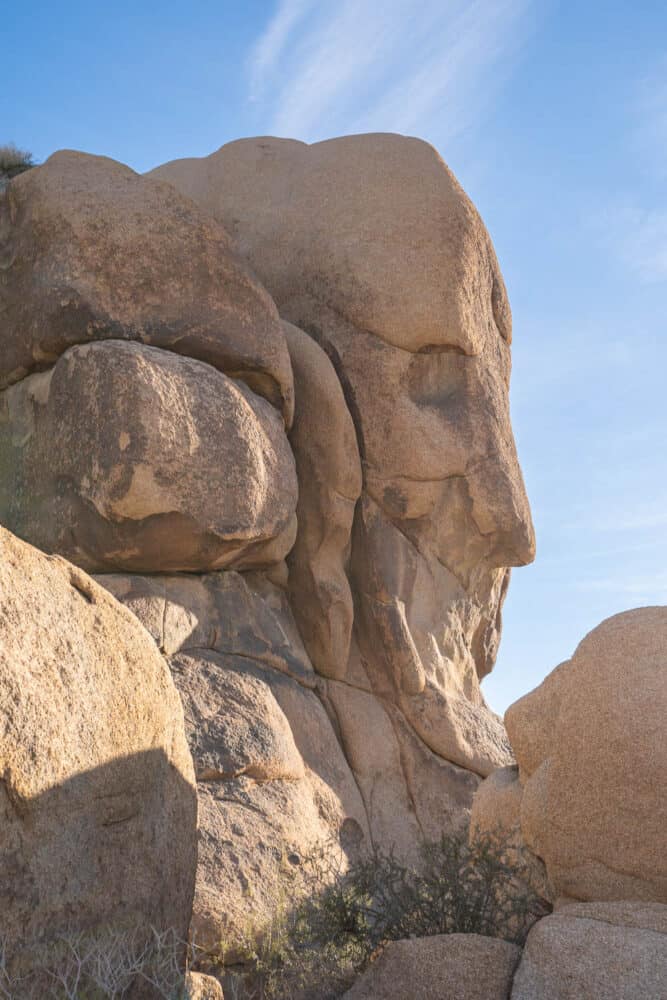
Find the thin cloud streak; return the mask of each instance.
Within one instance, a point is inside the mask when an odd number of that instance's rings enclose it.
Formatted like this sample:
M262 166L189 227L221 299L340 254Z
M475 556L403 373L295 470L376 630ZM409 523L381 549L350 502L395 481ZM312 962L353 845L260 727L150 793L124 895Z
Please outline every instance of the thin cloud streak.
M524 35L522 28L530 0L423 0L416 17L413 0L396 0L390 5L378 0L324 0L314 6L307 0L282 0L255 47L251 61L252 91L273 94L266 107L272 133L313 141L340 132L372 131L433 132L434 117L440 143L470 126L488 99L492 100ZM289 50L289 60L281 57Z
M576 585L577 590L584 592L591 592L612 593L627 596L647 602L661 603L667 596L667 572L660 572L642 577L622 578L609 577L579 581Z
M605 235L605 242L618 248L619 254L625 265L632 269L642 284L652 284L667 281L667 213L644 209L636 200L626 199L604 214L601 227Z
M314 0L282 0L274 16L252 50L249 62L251 78L251 98L257 99L263 88L264 81L273 70L282 56L289 38L294 29L307 13Z
M637 135L639 151L647 174L663 178L667 177L667 163L665 162L664 151L667 146L667 59L663 59L655 71L641 81L638 90L638 95L634 108L637 121Z
M653 72L639 82L632 106L632 125L629 136L634 142L639 169L646 179L654 179L658 186L648 197L636 191L619 195L607 211L602 213L600 223L605 243L616 250L617 255L635 274L642 285L667 282L667 211L655 211L655 204L664 204L664 185L667 178L664 151L667 144L667 59L663 59Z

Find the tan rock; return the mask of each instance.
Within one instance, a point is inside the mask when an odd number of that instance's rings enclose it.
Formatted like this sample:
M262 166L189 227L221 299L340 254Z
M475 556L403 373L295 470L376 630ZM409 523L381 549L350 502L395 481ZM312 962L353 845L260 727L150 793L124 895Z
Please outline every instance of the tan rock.
M504 855L508 863L515 867L517 874L532 890L548 903L556 901L554 891L547 878L544 863L526 847L521 829L521 811L523 792L516 766L509 766L495 771L480 784L474 795L470 819L470 837L487 836L504 848Z
M474 798L470 824L471 832L489 833L495 830L512 840L516 840L520 835L520 815L522 788L518 779L518 770L516 766L508 766L495 771L479 785Z
M400 941L389 943L380 956L345 995L346 1000L406 1000L413 997L422 1000L507 1000L511 986L513 973L521 953L517 946L505 941L473 934L452 934Z
M228 144L207 158L175 161L154 169L149 176L171 183L224 222L281 307L300 288L315 298L322 298L357 328L369 331L393 345L414 352L424 348L455 344L468 353L476 353L487 329L497 327L503 337L510 338L511 320L493 249L476 210L434 149L424 141L388 134L343 137L310 145L291 140L268 138L245 139Z
M185 739L182 708L165 662L134 617L83 572L59 558L48 558L0 528L0 774L0 907L3 938L10 948L42 936L53 937L73 929L84 932L102 925L171 928L184 940L190 918L196 859L196 800L192 762Z
M3 317L3 348L0 366L0 387L53 363L71 345L110 338L136 340L197 358L241 379L284 411L288 424L291 419L293 396L289 358L273 301L232 251L225 229L168 186L142 178L126 167L109 159L65 150L51 156L45 164L14 179L0 198L0 249L4 278L0 291L0 306Z
M154 576L106 574L97 577L98 581L133 612L152 635L159 648L168 656L202 648L250 659L292 677L306 687L315 688L316 676L296 626L284 590L264 578L263 574L253 572L239 573L228 571L223 573L196 575L164 575Z
M285 323L284 327L294 374L296 405L290 441L295 457L300 488L297 510L298 529L295 544L289 556L291 601L297 621L316 669L321 675L340 679L346 673L354 615L352 596L347 576L354 511L362 486L361 468L354 425L348 410L340 383L331 362L314 340L291 324Z
M587 997L603 1000L637 1000L643 998L667 998L667 905L632 903L601 903L568 905L538 922L530 932L514 979L511 1000L582 1000Z
M427 545L422 550L369 496L364 496L357 512L353 548L352 575L358 596L357 634L362 658L375 692L396 704L427 747L443 758L484 776L513 760L502 721L489 710L481 691L473 649L480 631L487 628L486 614L500 602L505 571L477 575L475 600L471 600L462 585Z
M401 762L400 747L389 715L382 703L374 694L359 690L348 684L330 681L327 685L327 693L334 707L346 758L351 767L364 800L374 846L388 850L394 848L401 857L412 857L421 838L420 824L411 800Z
M0 521L43 550L60 554L88 570L122 569L146 571L205 570L231 564L245 566L280 561L291 546L294 537L297 484L293 460L279 414L245 386L204 363L138 344L109 341L70 348L50 371L28 377L0 394Z
M385 852L396 851L400 857L416 860L423 840L437 840L444 833L460 832L468 820L472 799L479 782L477 776L444 760L431 752L416 735L398 710L382 702L375 694L358 689L347 683L326 682L326 695L333 708L345 754L356 779L365 804L373 845Z
M295 744L289 724L267 684L244 669L233 669L234 661L227 658L220 662L214 654L208 657L179 654L171 659L170 664L183 704L187 731L194 756L196 777L200 783L245 777L258 781L297 781L305 776L304 764Z
M502 725L485 704L478 683L495 662L509 566L528 563L534 556L534 534L511 431L508 406L510 311L494 252L479 216L438 155L426 143L393 135L352 136L311 145L264 138L231 143L204 160L177 161L154 170L230 227L239 252L259 274L286 319L308 332L332 359L355 425L363 469L363 502L357 513L352 547L351 584L358 606L354 629L361 663L327 668L329 676L345 681L358 665L378 695L393 702L432 752L483 775L512 761Z
M144 577L102 576L98 578L152 630L154 638L169 654L174 678L181 693L198 779L199 815L199 854L192 931L198 946L231 957L238 954L240 942L251 943L271 926L277 915L297 898L303 887L303 861L314 851L326 847L331 861L345 866L346 858L356 857L371 843L364 804L329 717L314 690L315 676L283 593L259 574L227 572L196 577Z
M427 747L397 708L390 709L399 749L403 775L419 824L421 837L415 847L419 847L421 841L436 842L445 834L462 834L468 825L473 798L481 780L477 774L442 758Z
M192 931L200 947L232 957L241 943L247 945L269 930L277 916L291 906L303 891L302 864L308 856L326 845L330 860L344 866L346 857L356 857L368 842L365 815L362 802L328 719L315 694L281 673L252 666L251 662L201 650L198 656L180 654L173 659L174 678L182 694L199 780L200 842ZM233 702L227 695L236 688Z
M587 900L612 901L626 899L667 902L667 855L665 848L667 805L664 796L656 795L661 775L667 774L667 742L664 737L667 708L667 608L655 607L625 612L604 621L582 641L571 660L557 668L543 684L509 709L505 718L524 786L521 808L521 831L527 846L545 862L548 875L558 896Z
M186 984L187 994L187 1000L224 1000L224 996L222 987L218 980L211 976L202 973L190 972L187 976Z

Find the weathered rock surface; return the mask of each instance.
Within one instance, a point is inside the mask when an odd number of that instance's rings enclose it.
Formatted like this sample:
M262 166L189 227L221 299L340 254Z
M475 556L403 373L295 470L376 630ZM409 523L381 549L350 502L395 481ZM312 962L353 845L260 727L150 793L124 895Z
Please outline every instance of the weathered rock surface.
M633 902L572 904L539 921L530 932L514 979L511 1000L581 1000L586 997L601 1000L637 1000L643 998L658 1000L667 997L667 906Z
M232 251L223 227L170 187L141 177L115 160L62 150L44 163L14 179L0 196L0 258L3 270L0 299L3 322L0 386L5 386L51 364L71 345L110 338L136 340L205 361L234 377L239 378L284 411L287 423L291 420L293 397L290 361L276 310L271 298Z
M520 814L522 790L518 777L518 767L508 766L495 771L481 783L475 795L470 822L471 832L479 831L483 833L497 830L514 842L520 837Z
M289 555L289 584L294 613L308 650L319 674L337 679L345 675L349 656L354 614L352 594L347 576L355 505L361 493L362 481L361 466L354 426L335 369L325 353L311 337L286 322L284 326L294 374L296 405L290 441L295 457L300 488L297 510L298 530L294 547Z
M298 631L284 590L256 572L241 573L227 571L223 573L196 575L143 575L105 574L98 577L99 582L134 613L153 637L159 648L169 657L177 653L203 649L245 658L290 676L308 688L315 688L317 679Z
M182 707L165 663L147 634L132 615L83 572L59 558L48 558L0 528L0 881L0 932L10 949L36 938L54 936L74 928L82 932L103 925L173 928L184 940L190 919L196 860L196 797L192 761L185 739Z
M183 699L197 770L201 823L194 933L211 947L270 922L282 898L298 894L302 857L325 840L342 859L372 846L414 857L421 841L464 827L480 777L513 761L504 728L485 703L479 683L495 662L510 567L533 559L533 531L509 422L510 312L492 245L474 208L435 152L424 143L397 136L364 136L307 146L268 138L232 144L208 159L160 169L187 194L103 159L65 152L10 186L0 204L1 307L7 348L0 366L0 515L21 534L89 569L137 616L169 660Z
M157 168L148 176L169 181L212 214L223 219L242 252L247 255L280 306L300 291L327 302L352 324L408 351L456 343L467 353L477 353L481 338L490 327L509 339L511 321L493 250L478 213L434 149L422 141L389 134L342 137L310 145L291 140L262 137L231 142L207 158L174 161Z
M374 846L387 851L395 848L400 856L415 859L423 840L436 840L441 834L459 832L466 823L473 795L480 781L476 775L436 756L419 740L398 711L373 694L343 683L327 682L326 692L335 712L342 744L364 800Z
M604 621L582 641L571 660L558 667L541 686L508 709L506 721L523 786L521 809L521 833L528 847L543 860L557 896L586 900L641 900L667 903L667 858L665 834L667 827L667 799L656 792L667 769L667 743L664 726L667 715L667 607L652 607L625 612Z
M470 835L487 835L504 845L506 860L516 868L517 874L528 882L533 890L550 903L555 902L555 893L547 878L544 863L526 847L521 828L521 810L523 791L516 766L509 766L495 771L479 785L473 800L470 818Z
M350 577L358 606L354 626L357 642L346 673L339 666L328 676L367 687L396 706L431 752L482 775L512 761L502 725L486 706L478 682L493 667L500 631L500 611L508 580L507 568L533 559L534 536L511 431L508 406L510 312L493 248L477 213L435 151L425 143L393 135L351 136L310 146L285 140L255 139L229 144L207 159L178 161L159 168L151 175L168 180L227 225L242 256L249 261L276 300L282 315L315 338L333 361L355 426L363 470L363 497L355 518Z
M379 957L345 995L346 1000L406 1000L409 996L423 1000L508 1000L513 974L521 953L517 946L505 941L473 934L451 934L425 938L391 942Z
M143 571L208 570L227 565L246 566L281 561L294 541L297 485L294 463L279 414L263 399L209 365L144 345L112 340L69 348L49 371L28 377L0 394L0 522L44 551L59 553L89 571L120 569Z
M330 853L339 855L342 862L370 846L370 837L363 801L325 709L314 690L316 678L282 591L257 575L228 572L198 577L102 576L98 578L142 620L166 653L181 697L198 781L199 811L199 855L192 929L198 946L217 952L223 943L231 956L240 942L270 926L273 915L298 897L302 880L301 867L308 854L326 844Z

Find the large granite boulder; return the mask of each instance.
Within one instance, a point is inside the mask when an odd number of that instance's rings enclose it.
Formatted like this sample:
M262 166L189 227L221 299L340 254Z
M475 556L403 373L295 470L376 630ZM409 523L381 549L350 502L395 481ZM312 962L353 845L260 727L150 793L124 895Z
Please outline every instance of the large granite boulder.
M9 954L37 939L49 939L68 932L91 932L100 927L171 929L184 941L190 920L196 863L196 794L192 761L186 742L182 707L165 661L135 617L82 571L57 557L47 557L0 528L0 868L0 935Z
M289 358L274 302L231 249L224 228L169 186L144 179L127 167L110 159L61 150L41 165L15 178L0 195L0 262L4 278L0 286L0 312L3 316L0 388L51 365L71 345L112 338L136 340L208 362L233 377L240 378L284 412L287 423L291 421L293 394Z
M528 848L543 860L557 897L602 901L639 900L667 903L666 798L656 793L662 775L667 774L667 742L664 737L667 714L667 607L652 607L625 612L604 621L581 642L571 660L559 666L536 690L513 705L506 714L506 723L519 768L519 779L523 788L520 811L522 836Z
M521 953L517 946L506 941L474 934L451 934L389 943L380 956L345 995L345 1000L406 1000L409 996L426 1000L508 1000L513 974Z
M87 570L204 571L225 566L265 565L281 561L293 545L297 486L294 462L280 415L270 404L242 384L205 363L137 343L109 340L69 348L47 372L31 375L0 393L0 523L45 551L59 553Z
M661 1000L667 996L667 906L633 902L570 904L538 922L530 932L513 982L511 1000L629 1000Z
M357 328L375 334L387 343L414 353L426 348L458 346L467 354L477 354L489 329L509 339L511 319L491 244L477 212L433 148L423 141L390 134L346 136L310 145L289 139L253 138L231 142L206 158L177 160L152 170L150 177L170 182L217 218L223 218L241 253L248 257L281 308L299 293L323 301Z

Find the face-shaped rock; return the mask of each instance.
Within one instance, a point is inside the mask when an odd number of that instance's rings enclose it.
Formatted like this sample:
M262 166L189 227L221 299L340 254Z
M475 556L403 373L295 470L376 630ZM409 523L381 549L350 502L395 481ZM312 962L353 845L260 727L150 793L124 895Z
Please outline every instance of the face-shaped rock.
M0 204L0 340L0 522L10 514L17 532L90 568L163 575L106 579L106 585L139 616L171 661L192 714L193 746L205 749L200 796L207 851L200 853L199 911L248 923L248 901L231 876L257 867L256 844L291 848L331 837L357 847L363 841L413 857L422 838L434 839L464 822L479 776L510 759L504 729L484 703L478 681L493 666L509 567L533 558L533 532L508 418L510 315L495 255L477 213L438 156L426 144L396 136L365 136L308 146L276 139L235 142L207 160L170 165L157 171L192 198L100 158L62 153L11 187ZM272 850L266 849L258 894L270 916ZM236 823L230 782L240 782L248 828ZM285 716L278 717L261 685L268 686ZM274 297L284 317L248 268L248 261ZM256 574L202 571L258 568Z
M338 139L310 146L288 140L242 140L224 147L207 159L176 161L154 171L221 219L278 304L281 314L316 339L334 363L356 430L363 471L363 490L353 533L351 576L358 607L355 629L368 684L397 704L427 745L442 756L484 774L509 759L503 729L484 704L478 681L493 667L500 631L500 610L511 566L529 563L534 555L534 534L511 431L508 403L511 319L503 282L490 240L475 209L435 151L420 141L387 134Z

